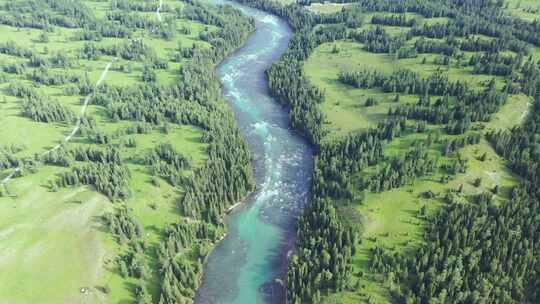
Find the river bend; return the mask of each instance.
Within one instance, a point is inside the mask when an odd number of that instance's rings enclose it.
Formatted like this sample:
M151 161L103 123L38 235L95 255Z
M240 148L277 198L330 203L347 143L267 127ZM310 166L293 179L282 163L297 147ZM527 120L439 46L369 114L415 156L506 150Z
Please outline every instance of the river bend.
M252 195L226 219L228 226L228 233L211 254L205 266L202 284L195 299L195 303L204 304L227 304L284 303L284 290L277 279L283 279L286 273L287 255L294 245L297 218L308 197L309 188L313 165L313 152L307 142L290 127L287 109L277 103L269 94L265 72L284 52L292 35L291 29L284 21L265 12L228 2L256 20L256 30L250 37L244 46L233 54L220 65L217 71L222 83L224 99L230 104L242 132L254 157L254 166L257 191ZM218 0L216 4L224 4Z

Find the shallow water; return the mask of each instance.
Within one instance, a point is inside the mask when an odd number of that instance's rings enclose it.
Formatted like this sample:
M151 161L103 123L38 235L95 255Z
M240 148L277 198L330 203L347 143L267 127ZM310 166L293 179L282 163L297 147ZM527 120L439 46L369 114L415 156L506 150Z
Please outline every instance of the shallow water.
M223 96L230 105L236 117L239 126L248 143L254 157L254 167L257 186L257 191L251 196L227 218L228 230L227 235L211 254L205 267L202 284L194 303L205 304L238 303L242 304L267 303L284 303L284 290L276 279L282 279L286 273L287 255L294 244L297 218L307 199L312 171L313 152L307 142L290 128L287 110L270 97L264 72L284 53L292 33L287 24L279 18L262 11L227 2L255 19L257 29L250 37L246 44L221 64L217 70L223 85ZM214 3L224 3L218 0Z

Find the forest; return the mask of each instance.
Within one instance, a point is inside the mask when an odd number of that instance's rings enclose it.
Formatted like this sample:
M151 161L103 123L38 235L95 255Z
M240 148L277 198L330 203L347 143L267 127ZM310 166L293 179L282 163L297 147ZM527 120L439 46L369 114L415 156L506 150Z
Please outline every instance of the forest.
M316 1L238 0L243 4L264 10L287 21L294 33L285 52L266 72L269 92L288 112L291 126L314 146L315 156L309 201L297 222L295 244L283 282L288 303L540 303L540 15L509 0L341 0L330 3ZM189 0L140 1L0 0L0 139L0 214L6 216L0 225L0 236L12 249L0 252L0 266L7 267L0 276L0 301L67 303L77 300L165 304L192 303L201 283L203 268L213 247L226 235L226 211L255 190L251 154L229 107L225 104L215 70L221 61L245 43L257 24L237 9ZM64 274L52 270L83 263ZM34 288L52 281L56 288Z
M99 256L91 257L88 271L76 269L70 274L58 279L59 289L40 295L28 290L32 283L0 292L0 298L26 302L72 302L65 297L79 298L80 283L88 284L95 302L105 295L111 302L148 303L191 303L202 277L202 266L214 245L225 233L223 218L227 209L254 189L250 153L229 108L221 98L221 89L214 69L226 56L243 44L254 28L254 21L229 6L215 6L195 1L144 1L82 1L48 0L44 1L0 1L0 32L7 37L0 42L1 90L3 99L0 112L2 123L21 128L1 130L0 165L0 190L2 205L25 204L28 192L43 196L43 210L62 206L88 227L99 226L98 230L72 232L92 240L84 245L53 233L45 250L73 246L79 252L108 252L109 257ZM31 264L37 269L54 265L46 251ZM18 219L13 210L8 215L19 220L12 225L28 222L28 217ZM73 264L87 263L83 253ZM54 253L61 259L71 257L71 253ZM91 269L104 273L98 277L87 273ZM35 225L52 220L46 216L42 221L34 220ZM26 248L13 248L23 257ZM32 191L21 190L24 185L32 185ZM74 228L60 225L52 230ZM98 201L100 208L88 209ZM29 278L22 271L19 276ZM159 6L161 17L156 17Z
M262 0L247 0L241 2L275 13L288 21L296 32L285 54L268 71L270 90L277 99L290 107L291 124L305 135L318 149L313 180L312 200L299 221L296 255L290 260L287 282L289 303L518 303L538 301L540 227L538 220L540 196L537 190L540 154L538 125L540 84L538 80L539 64L535 49L538 45L537 21L527 22L508 14L503 1L422 1L384 1L366 0L354 1L337 13L316 12L311 3L286 4ZM507 162L509 169L521 178L503 196L498 185L486 189L481 177L470 181L470 186L446 186L444 193L422 192L419 197L440 201L440 205L420 208L417 216L423 223L417 244L406 250L374 243L375 236L366 237L365 217L347 215L355 204L378 206L367 199L373 196L381 197L392 189L415 187L425 177L439 176L443 186L472 169L464 151L472 147L485 146L484 142ZM321 46L326 46L325 58L351 53L349 41L357 43L364 53L381 54L391 60L417 60L419 69L428 64L436 66L435 73L428 73L398 67L389 72L377 68L352 68L350 63L342 64L335 75L341 90L376 92L378 97L370 97L359 103L364 107L386 107L387 118L370 127L337 137L327 103L335 101L335 107L341 107L341 100L327 100L339 95L317 86L310 78L309 71L323 72L305 67ZM503 129L485 130L486 126L516 94L528 94L532 104L523 124ZM486 80L479 83L466 78L450 77L450 70L465 70ZM414 137L413 145L399 150L399 156L395 156L396 144ZM367 267L358 266L357 255L367 256ZM379 290L365 289L374 284L370 280L381 281ZM475 157L478 162L487 162L486 152ZM433 18L438 21L421 22Z

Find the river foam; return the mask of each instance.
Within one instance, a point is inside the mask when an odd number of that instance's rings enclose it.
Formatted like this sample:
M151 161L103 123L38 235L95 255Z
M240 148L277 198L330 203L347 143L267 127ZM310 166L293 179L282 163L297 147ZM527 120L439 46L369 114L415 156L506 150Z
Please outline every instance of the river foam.
M287 110L269 95L265 72L285 51L292 32L284 21L267 13L228 2L256 20L257 29L251 36L245 45L219 66L218 71L223 87L223 95L233 111L241 131L245 137L253 156L257 191L246 200L242 206L234 210L226 220L229 232L211 254L205 266L202 285L197 293L195 304L227 304L284 303L284 288L282 283L286 274L287 259L295 242L297 218L309 195L309 188L313 165L312 150L305 140L290 128Z

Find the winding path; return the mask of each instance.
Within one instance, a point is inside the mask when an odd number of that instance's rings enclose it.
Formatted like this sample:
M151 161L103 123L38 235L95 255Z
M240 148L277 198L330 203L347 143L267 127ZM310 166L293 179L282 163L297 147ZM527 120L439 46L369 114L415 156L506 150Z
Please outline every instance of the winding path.
M163 22L162 21L161 13L160 15L163 5L163 0L160 0L159 5L156 11L156 15L159 22Z
M64 138L63 142L44 152L39 155L44 156L60 148L64 144L70 141L76 134L80 129L82 119L86 112L89 102L92 93L89 93L85 98L79 115L77 119L77 122L70 134ZM98 80L95 85L95 88L99 87L105 79L108 72L114 63L119 58L115 57L107 64ZM17 173L21 171L21 167L19 166L11 173L1 181L0 180L0 185L3 185L11 180ZM156 15L159 22L162 22L162 18L160 13L162 9L163 5L163 0L159 0L159 5L156 11Z
M89 102L92 93L89 93L85 98L79 115L77 119L77 122L73 129L69 135L65 137L62 143L58 144L52 148L41 153L40 156L44 156L60 148L64 144L70 141L73 137L80 129L82 119L86 112ZM95 88L99 87L105 79L108 72L117 58L115 57L108 63L102 72L100 77L96 83ZM21 171L21 167L19 166L11 173L0 182L0 186L10 181L17 173Z

